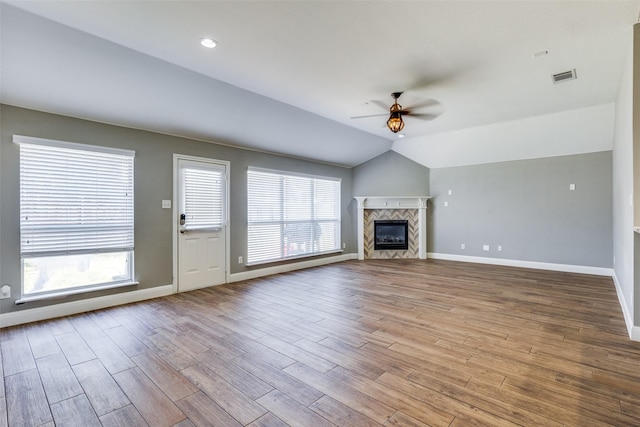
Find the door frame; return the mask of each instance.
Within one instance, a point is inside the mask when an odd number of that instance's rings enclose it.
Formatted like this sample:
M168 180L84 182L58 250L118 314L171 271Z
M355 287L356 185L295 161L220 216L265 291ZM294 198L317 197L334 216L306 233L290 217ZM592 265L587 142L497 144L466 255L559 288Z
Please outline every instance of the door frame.
M178 228L179 208L178 203L179 181L179 171L178 166L179 160L183 160L201 162L225 167L225 189L224 212L225 220L223 225L225 242L224 244L225 252L225 279L224 283L229 283L230 275L230 228L229 224L230 178L230 162L222 160L173 153L173 184L172 207L172 230L173 252L173 292L177 294L179 286L178 234L179 230Z

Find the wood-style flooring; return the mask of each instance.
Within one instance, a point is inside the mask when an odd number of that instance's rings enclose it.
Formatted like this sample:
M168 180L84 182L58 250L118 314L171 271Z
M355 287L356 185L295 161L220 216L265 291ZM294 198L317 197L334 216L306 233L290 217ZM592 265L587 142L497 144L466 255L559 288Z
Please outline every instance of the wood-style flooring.
M348 262L262 278L74 316L0 330L0 426L256 426L508 426L636 426L640 425L640 343L629 341L612 279L603 277L431 260L373 260Z

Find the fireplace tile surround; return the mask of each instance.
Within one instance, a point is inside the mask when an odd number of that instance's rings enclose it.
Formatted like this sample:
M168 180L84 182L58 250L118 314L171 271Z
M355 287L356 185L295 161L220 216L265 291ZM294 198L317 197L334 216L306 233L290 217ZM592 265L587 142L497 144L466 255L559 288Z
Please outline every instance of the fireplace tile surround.
M391 258L410 258L427 259L426 243L427 239L426 215L427 203L430 197L426 196L392 196L388 197L372 196L359 196L355 198L357 202L357 220L358 260L370 259ZM374 232L374 221L383 219L406 219L409 223L409 250L374 250L373 236Z

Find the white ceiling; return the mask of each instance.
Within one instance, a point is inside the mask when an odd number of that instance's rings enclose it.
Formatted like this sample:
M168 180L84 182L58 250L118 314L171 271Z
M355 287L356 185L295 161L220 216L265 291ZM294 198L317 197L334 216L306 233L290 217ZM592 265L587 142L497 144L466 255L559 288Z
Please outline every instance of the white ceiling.
M604 1L69 1L8 1L2 7L2 53L0 99L4 103L90 119L350 166L354 166L391 149L432 168L611 149L612 110L640 6L640 1ZM406 91L399 101L405 108L429 99L438 101L420 112L441 114L432 122L406 118L405 139L399 140L385 126L386 116L354 120L349 117L386 112L370 100L391 104L390 92ZM553 85L550 75L576 68L578 80ZM197 42L206 35L218 40L220 46L208 51ZM539 145L526 129L534 129L550 125L540 135L547 143ZM592 131L572 132L564 128L581 124L588 117ZM535 53L547 50L549 55L534 57Z

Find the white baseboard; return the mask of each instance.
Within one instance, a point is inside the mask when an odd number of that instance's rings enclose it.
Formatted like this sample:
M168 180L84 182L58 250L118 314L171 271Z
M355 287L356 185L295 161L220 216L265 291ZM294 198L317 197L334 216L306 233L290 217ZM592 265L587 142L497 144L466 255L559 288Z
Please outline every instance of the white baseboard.
M270 275L282 273L313 267L334 263L357 259L357 252L335 256L320 258L304 261L257 269L238 273L229 274L229 283L253 279Z
M80 313L149 299L170 295L174 293L174 289L173 285L165 285L151 288L80 300L12 312L4 314L0 314L0 328L76 314Z
M629 309L630 305L628 305L626 299L622 290L621 285L613 269L612 277L614 282L617 295L623 314L625 322L628 332L630 339L634 341L640 341L640 327L633 325L633 316Z
M475 263L509 266L536 269L556 271L605 276L611 277L613 273L613 269L609 268L551 263L495 258L468 256L451 254L435 253L428 253L428 258L456 261Z

